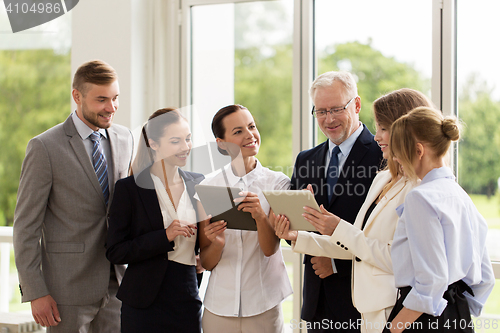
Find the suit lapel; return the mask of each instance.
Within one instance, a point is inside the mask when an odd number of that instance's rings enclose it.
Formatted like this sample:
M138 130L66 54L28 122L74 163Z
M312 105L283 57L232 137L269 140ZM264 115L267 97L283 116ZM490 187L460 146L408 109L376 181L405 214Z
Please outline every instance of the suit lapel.
M140 173L136 179L137 189L145 210L149 218L150 223L153 230L157 230L164 229L163 218L159 203L154 184L150 174L150 166Z
M372 223L378 215L392 200L404 187L406 184L406 178L400 178L391 188L381 200L377 205L371 214L365 226L364 230L368 230ZM387 185L391 178L390 176L386 181L378 182L377 191L374 191L375 195L372 202L376 199L376 198L382 191L384 186Z
M179 173L185 182L187 191L192 203L196 210L196 199L194 199L195 191L194 187L196 184L193 177L188 173L183 171L184 170L179 169Z
M164 229L163 218L153 180L150 174L150 166L143 171L139 175L136 179L137 188L142 202L149 218L153 230L157 230ZM196 199L194 199L195 190L194 186L197 184L196 180L190 174L179 169L179 173L183 179L186 185L186 187L194 208L197 211Z
M70 114L63 126L66 133L69 137L69 142L73 150L90 182L102 200L102 203L105 204L104 196L102 194L102 190L99 183L93 167L82 140L77 131Z
M323 143L323 145L316 155L314 160L315 166L312 168L307 168L308 170L315 169L317 174L309 175L309 183L313 185L313 188L317 194L316 199L319 205L323 204L326 208L328 205L328 193L323 189L327 189L326 182L326 170L325 166L328 149L328 140Z
M198 178L194 178L192 174L179 169L179 172L181 176L184 180L186 185L186 188L194 209L196 214L197 222L200 222L200 217L198 209L197 201L194 197L195 193L196 193L195 189L195 185L200 183L202 179ZM198 230L196 238L195 248L194 250L195 254L198 254L199 246L199 230Z
M192 173L185 172L179 168L179 172L182 178L184 179L186 186L187 191L193 206L196 212L197 217L197 221L201 220L199 215L198 208L198 200L194 198L195 194L196 194L195 185L199 184L204 178L204 176L200 174L194 174L201 176L197 178L194 178Z
M379 194L382 192L383 188L387 182L383 180L377 182L373 182L369 190L364 202L357 215L354 225L361 229L363 222L365 216L371 204L377 199ZM366 224L364 229L366 229L367 225L372 221L369 219ZM363 219L358 219L358 216L363 216ZM373 217L373 211L370 217ZM375 209L379 208L378 204Z
M110 194L113 195L114 191L115 182L120 178L119 171L120 151L118 141L118 135L111 127L105 131L107 131L110 145L112 160L113 179L114 181L109 184ZM112 197L110 197L111 202Z

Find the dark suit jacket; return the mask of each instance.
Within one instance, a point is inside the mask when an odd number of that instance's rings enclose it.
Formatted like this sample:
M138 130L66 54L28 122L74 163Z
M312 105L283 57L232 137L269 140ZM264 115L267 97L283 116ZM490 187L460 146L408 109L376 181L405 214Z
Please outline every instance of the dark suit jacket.
M291 189L304 189L308 184L312 184L315 192L315 197L319 205L323 204L326 209L345 220L353 223L364 201L370 186L380 166L382 158L382 153L369 130L363 125L364 129L356 141L343 167L337 183L332 201L328 203L328 189L325 176L325 162L328 150L328 141L308 150L302 152L297 156L291 183ZM357 314L353 306L351 296L351 274L352 260L334 260L338 272L322 280L315 274L310 261L312 256L306 255L304 261L305 267L304 272L303 303L301 318L310 322L316 313L322 283L326 298L333 312L344 321L348 322L349 318L353 318Z
M109 226L106 245L106 256L113 264L129 264L117 294L118 298L128 305L138 308L145 308L152 304L159 291L168 266L168 252L173 250L174 243L167 240L162 215L153 181L150 175L150 168L146 168L135 180L134 175L116 182L114 199L111 205L108 220ZM195 193L194 187L205 177L200 174L178 170L186 184L186 188L196 210L196 201L193 197Z

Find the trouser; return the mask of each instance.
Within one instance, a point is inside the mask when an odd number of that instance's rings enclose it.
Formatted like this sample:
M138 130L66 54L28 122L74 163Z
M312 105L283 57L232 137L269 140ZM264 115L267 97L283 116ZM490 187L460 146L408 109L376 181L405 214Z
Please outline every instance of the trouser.
M474 297L473 291L463 280L459 280L448 287L447 291L443 294L443 298L447 300L448 304L441 315L437 317L424 313L411 325L403 331L406 333L417 332L433 332L431 333L449 332L474 333L473 325L467 300L463 293L466 291ZM388 324L393 320L403 307L403 302L413 287L404 287L399 289L399 296L388 320ZM384 333L389 333L389 324L384 328Z
M284 322L282 312L282 305L280 304L261 314L249 317L228 317L216 315L209 311L205 308L202 321L203 331L205 333L256 333L284 333Z
M100 301L89 305L57 305L61 318L61 322L56 326L46 328L48 333L115 333L120 332L120 317L121 301L116 298L116 294L118 289L118 283L114 273L111 276L108 291L108 295Z

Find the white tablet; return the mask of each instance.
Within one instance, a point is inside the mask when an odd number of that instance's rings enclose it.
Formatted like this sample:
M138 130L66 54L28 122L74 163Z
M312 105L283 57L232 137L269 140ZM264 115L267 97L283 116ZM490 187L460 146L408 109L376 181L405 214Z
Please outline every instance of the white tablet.
M307 190L265 190L263 193L270 205L275 215L285 215L290 222L290 230L295 230L316 231L313 225L308 222L302 215L305 211L302 207L307 206L317 210L319 213L320 209L312 193Z

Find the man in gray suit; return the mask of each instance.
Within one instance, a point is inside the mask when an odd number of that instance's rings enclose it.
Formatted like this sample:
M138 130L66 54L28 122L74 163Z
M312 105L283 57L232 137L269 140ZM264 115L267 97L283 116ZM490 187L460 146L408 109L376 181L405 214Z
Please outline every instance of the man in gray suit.
M98 60L88 62L79 67L74 77L72 96L78 108L66 120L32 139L28 144L22 168L14 222L14 248L23 302L31 302L32 313L36 322L47 327L47 332L120 332L120 301L115 297L120 276L105 257L106 221L108 203L112 200L115 181L127 175L133 148L131 131L124 127L112 124L114 115L118 107L119 88L117 75L114 69L104 62Z

